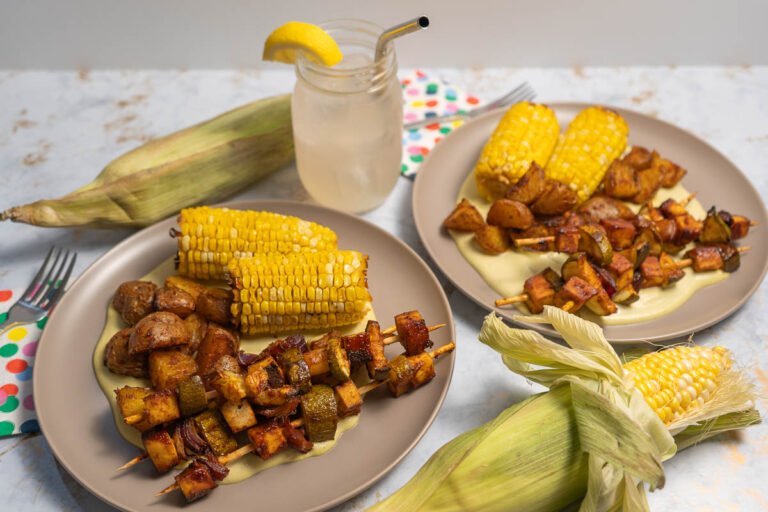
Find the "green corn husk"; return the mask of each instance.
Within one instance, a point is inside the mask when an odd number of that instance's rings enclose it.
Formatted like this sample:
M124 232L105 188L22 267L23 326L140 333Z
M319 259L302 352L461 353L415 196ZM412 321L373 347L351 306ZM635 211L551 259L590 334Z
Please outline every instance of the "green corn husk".
M291 162L294 157L289 94L252 102L209 120L147 143L119 157L107 165L92 182L61 198L37 201L26 205L13 207L0 213L0 219L49 227L79 226L90 227L142 227L156 222L176 213L185 207L222 200L242 190L251 184Z
M542 315L522 319L554 325L571 349L553 342L532 331L508 328L494 313L486 317L479 339L501 353L504 363L513 371L550 389L509 408L492 421L460 436L441 447L403 488L368 511L442 512L475 510L543 512L556 511L580 502L580 511L648 511L645 484L652 490L663 487L665 478L662 462L672 457L676 452L719 433L752 425L760 421L754 402L752 386L738 370L732 369L707 404L667 427L625 376L620 360L606 340L598 326L548 305Z

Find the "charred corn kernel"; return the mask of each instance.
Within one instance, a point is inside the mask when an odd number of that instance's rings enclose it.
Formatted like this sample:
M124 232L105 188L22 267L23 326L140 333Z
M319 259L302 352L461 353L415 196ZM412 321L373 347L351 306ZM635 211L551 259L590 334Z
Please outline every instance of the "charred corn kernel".
M583 201L590 197L602 180L611 162L623 153L627 145L628 125L620 115L602 107L588 107L577 114L556 146L545 168L545 173L547 177L569 185L577 193L579 200Z
M231 259L227 267L228 278L232 284L234 299L232 307L233 316L244 334L274 333L310 329L329 329L358 322L363 319L368 310L371 297L367 288L367 256L355 251L333 251L300 252L285 254L276 253L256 254L251 257ZM358 300L343 301L341 297L354 297Z
M503 197L507 190L525 174L533 162L544 168L551 156L559 135L559 126L554 111L544 105L523 102L513 105L502 118L483 149L474 170L478 190L486 199L491 200Z
M324 251L336 249L337 235L327 227L295 217L286 216L271 212L230 210L225 208L197 207L182 210L178 222L181 234L177 235L178 249L179 273L193 278L210 279L222 279L228 262L233 258L249 257L255 254L272 252L285 253L304 251Z
M700 407L712 396L719 383L718 376L732 364L730 353L721 347L695 347L681 346L647 354L624 365L627 374L632 380L636 389L640 391L648 404L667 425L695 408Z

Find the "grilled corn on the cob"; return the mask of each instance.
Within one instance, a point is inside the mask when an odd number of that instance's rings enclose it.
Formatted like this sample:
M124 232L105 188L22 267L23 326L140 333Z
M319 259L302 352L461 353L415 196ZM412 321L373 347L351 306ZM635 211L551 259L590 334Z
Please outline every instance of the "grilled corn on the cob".
M235 258L250 257L255 254L272 252L285 253L304 251L325 251L337 249L337 236L330 228L295 217L281 215L273 212L232 210L225 208L197 207L182 210L178 220L181 233L177 235L178 245L178 273L194 278L209 279L223 279L229 261Z
M556 146L545 168L546 177L569 185L577 194L581 203L590 197L602 180L611 162L622 154L627 145L628 125L620 115L603 107L588 107L577 114Z
M491 200L503 197L508 188L527 172L531 163L535 162L543 168L549 160L559 136L559 126L554 112L548 106L524 102L513 105L504 115L484 147L475 167L475 177L478 190L486 199Z
M355 323L363 319L369 308L371 297L367 288L367 256L355 251L337 251L256 254L252 257L231 260L228 265L228 275L234 294L232 309L233 318L244 334L275 333L289 331L296 332L308 329L330 329Z

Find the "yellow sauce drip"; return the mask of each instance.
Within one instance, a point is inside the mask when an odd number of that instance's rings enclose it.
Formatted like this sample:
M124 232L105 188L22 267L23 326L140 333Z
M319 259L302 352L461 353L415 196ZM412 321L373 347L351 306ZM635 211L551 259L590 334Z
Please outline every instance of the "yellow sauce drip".
M124 439L139 448L143 449L140 432L124 424L116 403L114 390L125 385L148 387L152 385L146 380L114 374L105 367L103 360L106 346L111 337L124 326L119 314L110 306L107 312L105 326L93 353L93 367L99 385L107 398L112 409L116 427ZM261 460L258 456L250 454L228 465L230 473L221 483L226 484L238 482L266 469L279 465L321 455L331 450L344 433L357 425L359 416L353 416L339 420L335 440L314 444L314 448L308 453L304 454L288 449L265 461ZM173 258L170 258L142 278L161 285L167 276L175 274ZM241 348L248 353L258 353L275 339L269 336L255 337L241 337ZM375 319L373 308L369 306L367 316L358 323L338 330L344 334L364 331L367 321ZM310 333L304 333L308 340L321 336L324 332ZM244 444L247 438L244 434L239 434L240 444ZM367 381L363 371L358 385Z
M473 234L451 231L451 235L464 258L472 265L491 288L498 292L500 297L514 296L523 292L524 281L532 275L541 272L548 266L559 272L568 255L556 253L540 253L529 251L511 250L499 255L490 255L483 253L473 240ZM710 272L696 273L690 268L685 268L686 276L672 286L663 289L658 287L643 289L640 294L640 299L630 305L619 305L617 313L604 317L595 315L583 308L578 315L601 325L615 325L639 323L661 317L670 313L681 306L698 290L727 278L727 273L719 270ZM472 202L485 218L491 205L481 197L476 188L474 176L471 172L460 189L457 202L462 198L466 198ZM679 200L687 198L691 194L679 184L669 189L660 189L653 201L656 206L668 198ZM703 219L707 213L695 198L687 206L689 213L698 219ZM515 305L525 313L529 313L523 302ZM634 211L638 211L640 206L628 204Z

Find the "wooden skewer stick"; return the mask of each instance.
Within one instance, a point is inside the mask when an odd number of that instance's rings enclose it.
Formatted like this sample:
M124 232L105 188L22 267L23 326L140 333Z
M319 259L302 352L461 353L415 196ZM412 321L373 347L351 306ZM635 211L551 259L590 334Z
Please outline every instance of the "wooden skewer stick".
M396 326L393 326L381 332L384 336L384 344L386 345L394 343L400 341L399 335L395 334L396 330ZM435 324L427 327L430 332L434 331L446 326L448 324L442 323L438 324Z
M497 307L528 301L528 293L523 293L518 295L498 299L494 302ZM694 263L690 258L676 261L677 268L682 269L690 266ZM749 245L736 248L739 253L743 253L748 252L751 248ZM561 308L567 311L574 306L570 301ZM567 310L565 307L571 304Z
M224 465L239 459L254 451L253 445L249 443L226 455L218 458L218 462ZM437 359L442 355L450 352L455 349L455 342L451 342L440 347L433 351L429 352L430 357ZM385 384L388 381L383 381L373 382L359 388L359 392L361 396L366 394L375 389ZM178 483L174 483L157 493L156 496L167 494L179 488ZM298 427L303 425L303 419L300 418L291 422L291 426Z
M697 192L694 192L690 194L686 198L680 201L679 204L684 207L688 205L697 195Z
M119 471L127 469L135 465L148 457L148 455L146 451L141 453L117 469L117 471Z

